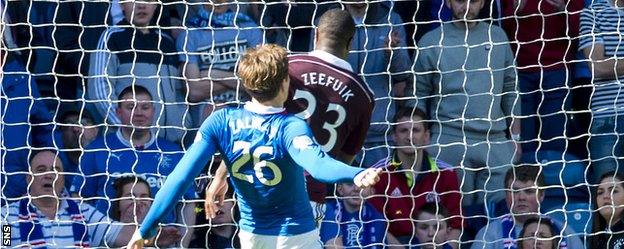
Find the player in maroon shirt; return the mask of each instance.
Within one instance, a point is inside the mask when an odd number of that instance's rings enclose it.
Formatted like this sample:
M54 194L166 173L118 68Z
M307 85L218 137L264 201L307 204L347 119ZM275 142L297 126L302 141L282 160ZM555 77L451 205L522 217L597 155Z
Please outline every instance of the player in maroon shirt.
M315 50L305 55L294 55L289 57L290 93L289 100L285 104L287 111L307 120L318 143L333 157L346 163L351 164L355 156L361 149L370 124L371 115L374 105L373 93L355 72L346 60L355 31L355 25L349 13L339 9L333 9L326 12L319 20L316 32ZM308 176L308 190L311 200L322 203L326 194L326 187Z

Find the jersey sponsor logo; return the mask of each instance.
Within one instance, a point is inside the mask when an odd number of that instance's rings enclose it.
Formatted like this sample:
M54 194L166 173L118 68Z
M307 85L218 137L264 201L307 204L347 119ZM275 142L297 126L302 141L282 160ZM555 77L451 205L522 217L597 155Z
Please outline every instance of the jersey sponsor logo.
M162 184L166 180L166 176L158 177L160 176L148 176L144 174L128 173L127 173L114 172L110 174L110 176L113 180L125 177L139 177L143 179L148 182L150 188L155 188L160 189Z
M199 55L200 61L200 70L206 70L211 68L223 70L233 71L237 60L240 54L244 53L248 46L247 40L239 40L233 41L224 42L198 48Z
M293 140L293 144L294 148L298 149L301 151L309 149L313 145L313 141L312 140L309 136L305 135L303 135L301 136L295 137Z

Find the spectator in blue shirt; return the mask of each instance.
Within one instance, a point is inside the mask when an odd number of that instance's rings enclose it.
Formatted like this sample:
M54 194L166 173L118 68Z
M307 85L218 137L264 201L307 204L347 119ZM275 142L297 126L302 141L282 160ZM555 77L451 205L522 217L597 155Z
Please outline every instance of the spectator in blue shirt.
M321 225L320 231L321 241L328 247L361 248L382 248L384 244L398 245L399 243L393 235L387 232L387 224L386 219L383 214L379 213L374 207L363 199L372 194L371 188L362 190L358 187L351 183L338 184L336 190L339 196L339 200L335 201L329 201L326 206L325 216Z
M595 0L592 4L584 9L581 14L580 36L578 49L583 52L589 67L593 75L590 107L592 118L590 130L589 147L591 163L593 170L593 181L597 181L602 174L615 170L620 173L624 155L624 126L620 125L624 122L624 115L621 114L624 109L624 99L621 92L621 86L624 81L624 43L621 38L624 31L624 26L618 25L624 18L624 2L613 0Z
M28 147L54 147L53 136L53 117L41 99L37 85L20 60L18 55L12 50L0 57L0 62L4 61L2 68L0 99L0 114L3 124L0 134L2 145L0 152L1 163L3 167L2 178L3 186L12 186L3 188L2 192L5 198L18 198L27 192L25 177L28 171Z
M116 113L123 126L116 132L97 138L87 147L80 161L79 171L84 177L78 176L74 178L70 191L74 194L90 200L97 209L108 214L111 205L110 200L116 196L113 184L117 178L130 175L139 175L145 178L149 184L153 197L158 192L165 177L169 175L182 156L183 152L179 146L157 136L157 131L151 127L155 111L152 101L152 97L146 88L139 86L129 86L121 92L117 99L121 100L116 109ZM195 220L194 207L193 203L186 203L178 207L178 221L185 221L187 226L193 225ZM196 198L196 194L192 189L188 189L185 195L186 200ZM167 217L167 222L173 222L176 218L172 214Z
M63 162L66 174L65 179L66 187L69 189L75 175L79 174L78 169L80 158L83 153L85 148L99 135L99 130L94 121L87 111L83 109L83 113L71 106L57 113L57 123L60 127L60 136L54 136L58 146L62 145L64 146L58 149L62 152L59 155Z

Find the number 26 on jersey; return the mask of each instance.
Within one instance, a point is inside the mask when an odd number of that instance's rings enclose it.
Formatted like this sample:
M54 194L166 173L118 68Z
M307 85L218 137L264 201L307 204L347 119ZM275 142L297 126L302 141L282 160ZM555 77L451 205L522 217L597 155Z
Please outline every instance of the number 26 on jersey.
M251 151L250 150L250 142L242 141L235 141L233 145L233 152L242 151L242 156L232 163L232 176L236 178L254 184L254 176L263 184L269 186L276 186L282 179L282 173L278 166L270 161L260 160L260 157L264 155L273 155L273 148L269 146L260 146ZM254 166L254 175L245 174L240 172L241 167L251 161ZM266 168L272 172L273 178L268 180L262 171Z

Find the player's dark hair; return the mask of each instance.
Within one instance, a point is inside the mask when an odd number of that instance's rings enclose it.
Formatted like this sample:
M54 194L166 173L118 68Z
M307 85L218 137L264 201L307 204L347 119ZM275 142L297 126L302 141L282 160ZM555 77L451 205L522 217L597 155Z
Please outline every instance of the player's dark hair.
M153 100L153 96L150 93L148 89L142 86L133 84L133 85L127 87L123 89L119 95L118 94L118 98L120 101L124 97L129 94L132 96L136 96L140 94L144 94L148 96L149 96L150 100Z
M323 38L323 42L333 42L340 46L347 46L350 44L355 32L356 27L354 22L351 16L348 11L340 9L332 9L325 12L320 18L318 24L318 31L319 35Z
M513 167L508 170L505 176L505 186L507 189L511 189L511 186L514 181L529 182L535 182L538 187L542 187L545 186L545 182L544 177L541 171L542 171L541 166L537 165L522 164Z
M431 125L431 123L427 114L419 108L415 107L401 107L396 113L393 118L393 130L396 129L400 119L405 118L410 119L413 117L420 117L422 122L425 129L425 130L429 130Z
M550 218L544 217L536 217L534 218L530 218L524 223L523 228L520 234L520 240L518 244L518 249L528 249L523 247L521 241L527 238L536 236L535 234L525 235L527 231L528 226L532 224L545 225L548 227L552 236L551 238L553 241L552 245L552 249L557 249L560 245L560 238L556 236L559 235L558 229L556 229L555 225Z
M113 184L113 187L115 191L115 198L114 202L112 200L110 217L113 219L118 221L120 218L121 211L119 208L119 203L122 198L124 186L128 184L133 184L133 186L137 185L142 183L146 185L148 190L149 195L151 196L151 189L149 183L144 179L140 177L134 176L127 176L121 177L116 179Z
M241 58L240 62L237 69L237 73L243 82L244 90L255 99L261 102L270 100L276 97L282 85L283 81L287 79L288 75L288 62L287 53L285 49L277 45L269 44L254 48L248 48L245 53Z

